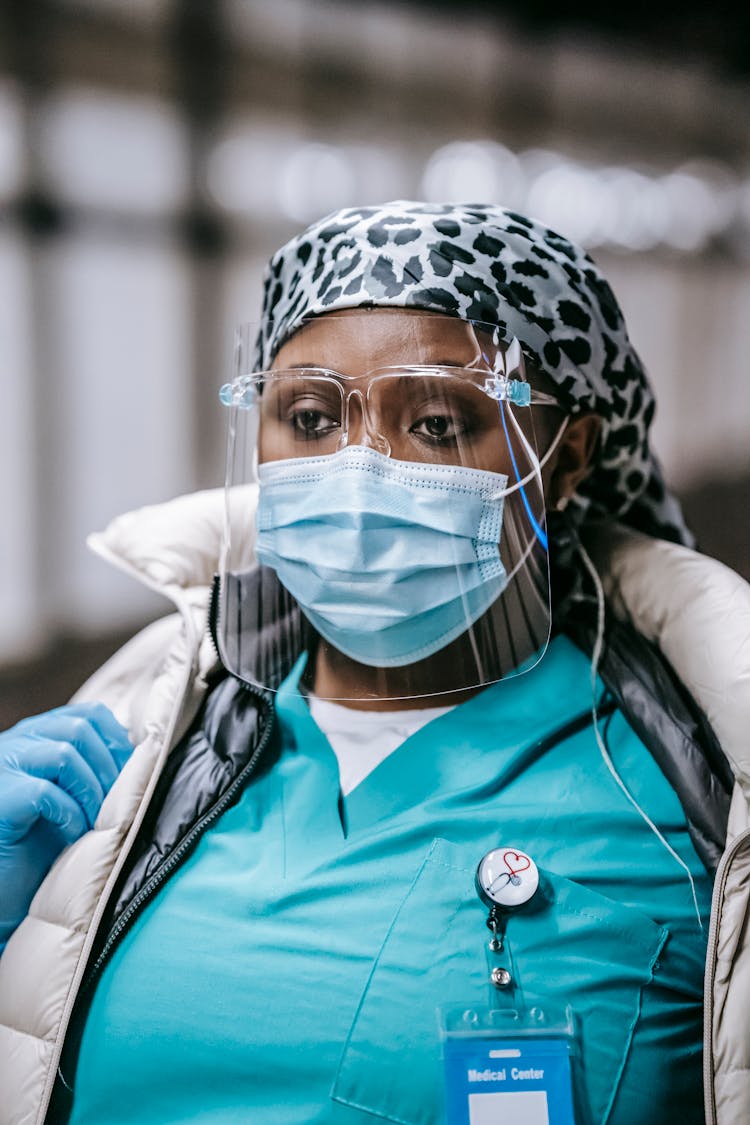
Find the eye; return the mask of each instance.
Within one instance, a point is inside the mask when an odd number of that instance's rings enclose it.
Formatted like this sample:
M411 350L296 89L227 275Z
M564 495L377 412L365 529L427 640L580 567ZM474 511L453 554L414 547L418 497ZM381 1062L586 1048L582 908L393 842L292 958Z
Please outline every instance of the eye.
M442 440L448 437L455 436L455 424L452 418L442 415L435 415L421 420L416 427L413 428L413 432L421 432L432 438Z
M291 412L289 420L296 436L306 440L324 437L340 427L340 422L329 414L319 409L311 407L299 407Z
M423 415L411 425L410 432L416 436L436 444L446 444L453 443L458 439L465 436L470 432L471 424L470 419L447 406L441 408L437 408Z

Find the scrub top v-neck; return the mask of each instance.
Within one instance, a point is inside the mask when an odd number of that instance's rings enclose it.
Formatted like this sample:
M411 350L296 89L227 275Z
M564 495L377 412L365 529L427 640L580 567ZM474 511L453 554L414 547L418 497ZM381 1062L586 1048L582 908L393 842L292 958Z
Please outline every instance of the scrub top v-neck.
M565 637L557 637L537 669L492 687L420 729L387 757L344 799L339 791L337 759L297 689L299 667L277 696L282 748L274 768L254 779L122 939L98 984L85 1025L76 1076L72 1125L165 1125L171 1123L289 1125L391 1121L409 1125L436 1125L441 1119L440 1049L435 1008L449 1001L483 1003L487 1000L486 915L474 889L474 869L484 853L503 843L533 855L550 889L548 909L509 922L508 942L526 1003L573 1004L580 1021L584 1089L593 1122L654 1124L678 1118L686 1125L702 1121L700 1052L704 934L697 924L688 878L613 782L589 726L549 747L550 736L591 707L589 664ZM608 743L616 766L630 790L693 874L701 913L707 919L711 884L693 849L678 799L627 723L616 713L609 722Z

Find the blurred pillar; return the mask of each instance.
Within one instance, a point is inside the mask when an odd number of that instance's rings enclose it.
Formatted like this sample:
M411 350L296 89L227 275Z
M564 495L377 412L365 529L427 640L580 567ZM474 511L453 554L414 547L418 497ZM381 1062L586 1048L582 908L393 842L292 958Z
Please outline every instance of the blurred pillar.
M192 369L190 381L194 423L193 446L195 456L194 483L196 487L214 486L221 482L223 470L222 418L216 392L229 373L215 371L216 357L225 353L220 336L223 329L222 311L227 239L225 227L208 200L205 178L208 152L226 108L229 56L221 1L207 4L201 0L177 0L170 38L174 57L177 101L184 115L189 131L190 174L189 207L182 219L182 232L190 260L192 295L191 339Z
M59 24L59 11L47 0L30 5L22 0L8 0L5 9L5 47L6 67L19 86L26 163L24 187L15 206L14 217L28 260L28 302L34 318L29 343L28 377L32 385L28 388L32 424L27 441L27 462L18 466L18 475L26 474L30 499L25 521L31 547L30 567L35 594L34 612L42 632L54 611L57 569L54 550L44 548L54 542L55 530L65 506L62 477L54 472L44 473L44 465L58 465L63 454L61 431L56 418L60 395L64 392L55 378L54 319L54 296L46 262L48 247L64 226L63 211L46 189L41 163L40 123L42 102L55 78L50 61L55 55L48 45L54 41Z

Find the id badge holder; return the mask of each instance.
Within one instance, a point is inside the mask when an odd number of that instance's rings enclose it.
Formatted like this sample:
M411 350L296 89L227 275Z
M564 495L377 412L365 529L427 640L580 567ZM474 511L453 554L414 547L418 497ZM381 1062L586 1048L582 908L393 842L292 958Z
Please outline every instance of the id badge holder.
M555 1011L538 1007L527 1008L510 944L505 937L508 919L517 911L544 908L545 894L534 859L516 847L500 847L484 855L476 871L475 884L479 898L490 909L486 924L492 933L491 940L483 942L487 968L486 1003L455 1004L437 1009L445 1086L445 1125L586 1125L575 1095L578 1058L574 1016L570 1005Z
M440 1009L439 1019L445 1086L445 1125L581 1125L580 1115L576 1113L574 1090L574 1069L576 1065L576 1043L573 1013L569 1008L557 1016L536 1007L528 1011L501 1007L481 1009L454 1008Z

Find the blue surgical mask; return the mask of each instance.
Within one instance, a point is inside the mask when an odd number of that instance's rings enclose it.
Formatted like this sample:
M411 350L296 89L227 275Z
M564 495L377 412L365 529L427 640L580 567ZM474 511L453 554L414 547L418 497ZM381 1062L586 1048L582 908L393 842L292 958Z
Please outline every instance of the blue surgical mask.
M507 476L464 467L397 461L364 446L350 446L333 455L262 463L258 468L260 492L257 514L257 559L274 570L319 634L335 648L361 664L379 667L400 667L434 654L462 634L488 609L506 587L507 577L499 552Z

